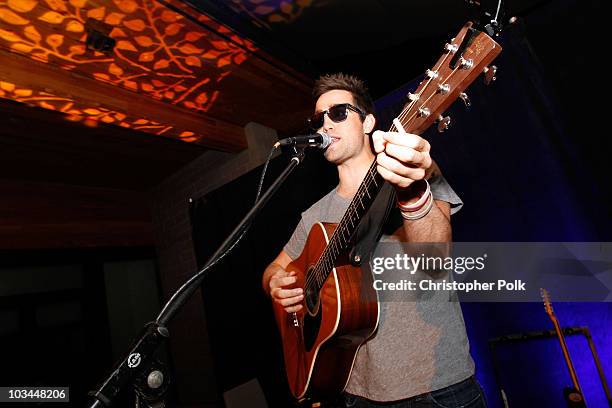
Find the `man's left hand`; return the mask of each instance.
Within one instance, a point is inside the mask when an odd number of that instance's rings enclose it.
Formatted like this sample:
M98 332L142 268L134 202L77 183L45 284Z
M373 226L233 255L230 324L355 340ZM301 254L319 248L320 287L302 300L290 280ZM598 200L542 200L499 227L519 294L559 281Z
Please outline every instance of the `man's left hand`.
M377 155L377 169L383 178L400 190L406 189L415 181L424 179L428 171L432 165L432 160L430 156L430 145L428 141L417 135L408 133L392 132L385 132L378 130L372 134L374 149Z

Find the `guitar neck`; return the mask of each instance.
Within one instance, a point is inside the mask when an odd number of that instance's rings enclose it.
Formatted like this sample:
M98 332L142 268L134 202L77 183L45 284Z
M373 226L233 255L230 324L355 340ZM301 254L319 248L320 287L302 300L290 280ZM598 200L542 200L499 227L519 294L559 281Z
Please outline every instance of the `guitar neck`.
M315 267L317 270L319 278L319 286L321 286L331 271L338 256L348 248L361 220L372 205L384 183L384 180L376 170L376 160L371 165L351 202L348 207Z
M568 367L573 384L574 388L580 393L582 393L573 364L571 360L567 346L561 328L557 319L554 314L548 314L555 328L563 353L565 361Z

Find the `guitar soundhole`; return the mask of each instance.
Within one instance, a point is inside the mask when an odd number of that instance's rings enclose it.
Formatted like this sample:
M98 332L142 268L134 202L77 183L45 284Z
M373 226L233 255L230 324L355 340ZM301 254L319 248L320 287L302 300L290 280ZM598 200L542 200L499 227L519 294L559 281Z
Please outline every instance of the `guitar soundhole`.
M305 288L305 304L307 312L304 317L303 327L304 345L307 351L311 350L316 340L320 327L321 319L320 295L318 290L310 285L307 284ZM312 271L312 266L307 272L306 276L308 277Z
M308 314L313 316L317 314L320 304L319 299L319 292L312 288L307 287L305 290L305 301Z

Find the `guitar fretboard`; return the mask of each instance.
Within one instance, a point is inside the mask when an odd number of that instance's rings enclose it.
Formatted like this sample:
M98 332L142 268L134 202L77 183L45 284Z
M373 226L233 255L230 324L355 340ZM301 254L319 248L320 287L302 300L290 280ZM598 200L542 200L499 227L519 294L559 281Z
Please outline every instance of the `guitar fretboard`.
M343 216L328 244L310 275L307 285L314 285L314 289L320 290L325 280L332 269L337 257L348 248L361 220L371 206L383 185L384 180L376 170L376 161L374 161L368 170L365 177Z

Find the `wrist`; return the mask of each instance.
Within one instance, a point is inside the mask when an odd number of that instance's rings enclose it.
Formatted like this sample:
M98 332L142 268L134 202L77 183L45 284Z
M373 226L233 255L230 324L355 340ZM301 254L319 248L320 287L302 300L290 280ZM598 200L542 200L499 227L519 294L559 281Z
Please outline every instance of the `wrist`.
M430 212L433 207L434 201L428 181L424 179L414 182L409 189L403 190L397 192L397 205L400 210L402 217L407 220L417 220L423 218Z
M396 189L396 199L397 207L402 211L409 211L407 212L417 211L427 203L428 197L431 193L429 183L424 179L413 182L407 189Z
M270 286L270 282L272 278L277 271L276 269L280 266L278 264L273 263L268 266L264 272L262 282L262 288L264 292L267 296L271 296L270 292L271 290Z
M429 214L433 208L434 202L433 196L430 191L429 193L425 195L426 200L423 205L419 206L418 208L411 211L407 211L400 208L400 212L402 217L406 220L413 221L423 218Z

